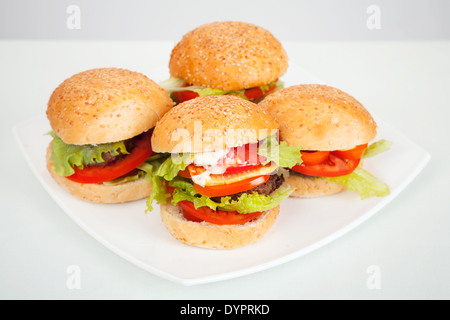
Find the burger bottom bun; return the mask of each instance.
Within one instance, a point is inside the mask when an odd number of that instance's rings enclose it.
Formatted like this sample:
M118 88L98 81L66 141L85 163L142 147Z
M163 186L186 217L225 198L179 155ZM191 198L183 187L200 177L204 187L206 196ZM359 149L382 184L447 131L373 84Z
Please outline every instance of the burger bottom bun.
M334 194L344 191L346 188L345 184L331 182L327 179L311 177L304 176L292 173L286 178L287 185L288 184L295 190L291 193L290 197L312 198L322 196Z
M171 235L178 240L185 244L194 246L213 249L231 249L243 246L260 240L271 228L274 224L279 214L279 206L265 212L256 219L240 225L218 225L203 221L201 222L195 222L187 220L182 213L182 209L169 203L160 205L160 211L162 220Z
M47 150L47 168L53 179L71 194L77 198L88 201L98 203L120 203L138 200L148 197L151 193L152 187L151 183L141 179L117 185L110 186L102 184L86 184L75 182L57 174L52 168L54 163L50 159L52 148L51 150L51 142Z

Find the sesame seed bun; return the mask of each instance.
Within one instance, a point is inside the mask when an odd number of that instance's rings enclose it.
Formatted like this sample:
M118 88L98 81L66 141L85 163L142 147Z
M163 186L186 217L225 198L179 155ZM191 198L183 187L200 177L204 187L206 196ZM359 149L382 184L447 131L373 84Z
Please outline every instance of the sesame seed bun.
M222 95L220 96L209 96L199 97L182 103L173 108L162 117L155 127L152 137L152 147L154 151L162 153L177 153L186 152L190 153L220 150L256 142L277 133L278 125L273 118L264 111L260 109L254 103L235 96Z
M157 121L173 106L173 102L165 91L158 85L143 74L123 69L113 68L99 68L85 71L74 75L62 82L53 92L48 102L47 116L53 130L65 143L78 145L107 143L129 139L154 127Z
M290 145L302 148L304 150L330 151L351 149L358 145L365 144L374 139L376 135L376 123L368 111L355 98L340 90L326 85L308 84L284 88L268 96L257 105L273 116L280 125L280 140L286 141ZM307 198L328 195L338 193L346 189L345 185L331 182L327 179L310 177L293 173L288 176L285 181L295 190L289 197L302 197Z
M257 105L270 114L280 124L280 140L286 141L290 145L302 148L304 150L317 150L322 151L345 150L351 149L358 145L367 143L374 139L377 133L375 121L363 105L350 95L338 89L325 85L309 84L307 85L298 85L281 89L267 96L267 97Z
M162 220L170 234L175 238L185 244L199 247L217 249L232 249L253 243L261 239L273 226L279 214L279 206L265 212L257 218L244 224L236 225L219 225L206 222L195 222L187 220L182 213L182 209L169 203L160 205L160 212Z
M190 84L195 85L225 90L237 90L255 87L269 83L279 78L287 71L288 59L286 52L279 41L268 31L258 26L242 22L224 21L226 22L216 22L203 25L185 34L172 50L169 66L171 76L181 78Z
M86 184L75 182L57 174L53 169L53 163L50 159L52 150L51 147L52 143L50 143L47 149L46 160L47 169L54 181L76 198L90 202L101 203L121 203L133 201L146 198L151 194L152 188L152 184L141 178L137 180L117 185L106 185L99 183L94 183Z

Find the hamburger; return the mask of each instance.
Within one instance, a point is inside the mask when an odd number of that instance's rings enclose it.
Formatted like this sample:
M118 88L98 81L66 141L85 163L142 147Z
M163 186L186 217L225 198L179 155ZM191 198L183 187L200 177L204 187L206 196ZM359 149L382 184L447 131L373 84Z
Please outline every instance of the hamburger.
M160 83L171 96L176 104L199 96L216 95L234 95L254 102L283 85L279 78L287 71L288 59L286 52L280 42L266 29L249 23L229 21L204 24L185 34L172 50L169 63L170 79Z
M348 189L358 192L362 198L374 196L384 196L389 194L389 187L362 168L362 159L386 150L390 147L390 142L383 140L377 142L369 146L370 142L377 136L377 125L370 113L355 98L340 90L326 85L310 84L293 86L282 89L266 97L258 106L272 116L280 125L280 140L285 142L290 146L301 148L302 163L292 167L287 181L294 190L290 197L313 197L332 194Z
M152 191L148 173L150 170L147 161L154 153L151 147L152 130L156 123L173 105L172 100L162 88L143 74L123 69L113 68L97 68L78 73L65 80L54 90L49 99L46 113L52 130L50 133L53 138L48 147L46 160L48 170L55 181L74 196L87 201L102 203L116 203L136 200L148 197Z
M281 167L292 167L300 162L300 149L278 143L278 124L265 112L257 108L256 104L234 96L224 95L199 97L184 102L167 112L157 124L152 137L153 150L161 156L150 163L153 167L153 191L147 202L150 212L154 199L159 203L161 218L172 236L186 244L201 247L221 249L231 249L252 243L260 239L271 229L278 215L280 203L289 196L292 190L286 184Z

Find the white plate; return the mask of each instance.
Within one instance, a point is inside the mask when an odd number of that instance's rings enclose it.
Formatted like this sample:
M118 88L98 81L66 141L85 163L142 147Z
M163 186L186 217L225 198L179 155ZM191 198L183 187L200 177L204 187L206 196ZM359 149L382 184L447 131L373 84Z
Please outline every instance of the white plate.
M56 184L47 171L45 161L45 152L51 137L44 134L51 129L46 118L43 114L19 124L13 129L28 163L42 185L60 206L79 226L112 251L134 264L163 278L187 285L191 285L228 279L249 274L279 265L304 255L336 239L372 216L388 203L416 177L430 159L429 154L398 131L376 118L379 130L376 140L384 138L390 140L393 144L391 150L364 161L364 168L389 185L391 193L388 197L360 200L358 194L348 191L335 195L313 199L288 199L282 203L280 215L272 229L258 242L244 247L231 250L213 250L187 246L172 238L161 221L158 205L152 213L145 213L146 205L144 200L121 204L95 204L76 199ZM303 83L316 83L321 82L296 66L291 66L284 79L286 86ZM163 80L167 77L166 68L153 71L151 77L157 81Z

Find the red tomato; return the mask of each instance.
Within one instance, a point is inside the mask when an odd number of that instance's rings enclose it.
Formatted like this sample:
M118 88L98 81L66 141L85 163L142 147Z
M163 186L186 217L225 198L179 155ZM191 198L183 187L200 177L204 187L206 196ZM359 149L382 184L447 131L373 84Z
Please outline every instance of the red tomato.
M189 208L183 209L183 204L186 203L185 207L187 207L188 206L190 202L186 200L185 202L181 201L177 204L182 210L184 216L187 220L195 222L200 222L204 221L204 220L197 218L195 214L189 213L192 212L194 210L196 210L194 206L194 208ZM192 210L189 210L190 209Z
M362 156L368 144L363 144L349 150L325 151L307 152L301 151L303 163L295 166L291 170L310 176L314 176L335 177L350 174L359 164Z
M199 94L193 91L182 91L178 92L173 92L171 95L173 99L174 99L176 103L180 103L199 97Z
M322 163L328 159L330 151L301 151L301 156L302 160L305 165L313 165L317 164Z
M331 152L326 162L313 165L306 165L303 163L299 165L294 166L291 170L310 176L335 177L350 174L358 165L360 161L352 159L342 159Z
M178 172L178 175L185 178L191 178L191 175L187 167L185 170L181 171Z
M231 166L226 169L225 173L236 173L251 169L255 167L253 165L238 165L234 166Z
M250 100L258 98L262 96L263 95L263 91L258 87L254 88L253 88L245 90L244 95Z
M231 212L220 210L213 210L208 207L200 207L196 209L193 203L187 200L176 203L183 211L184 216L189 220L198 222L203 221L219 225L228 225L243 224L248 222L256 218L262 214L262 212L258 212L246 214L240 214L235 211Z
M259 185L265 183L269 179L270 175L263 175L265 176L260 176L243 180L235 183L213 186L207 186L203 187L194 183L194 188L198 193L208 197L216 197L229 195L244 191L249 190Z
M152 130L145 133L135 141L135 146L130 154L126 155L121 159L106 165L85 166L82 170L74 166L75 173L67 178L73 181L81 183L100 183L118 178L128 173L144 162L147 158L153 154L151 146L151 138Z
M250 100L256 99L268 93L273 90L278 86L276 84L272 86L268 88L269 89L265 92L262 91L261 88L258 87L252 88L245 90L244 95Z

